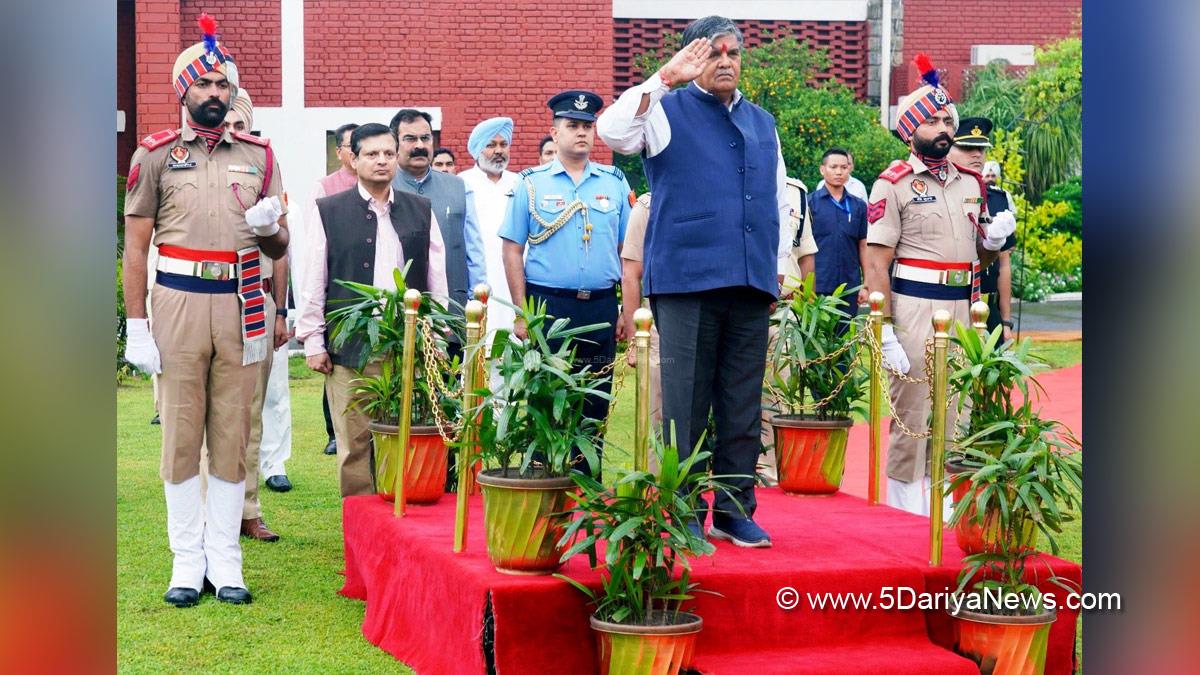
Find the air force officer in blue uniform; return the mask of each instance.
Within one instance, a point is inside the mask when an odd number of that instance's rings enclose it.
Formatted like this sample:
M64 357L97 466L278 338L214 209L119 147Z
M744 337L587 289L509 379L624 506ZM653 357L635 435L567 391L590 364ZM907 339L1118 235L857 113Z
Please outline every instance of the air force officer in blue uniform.
M576 350L576 370L589 365L594 372L610 364L615 357L616 341L626 338L617 319L618 306L615 288L621 277L620 249L633 201L632 192L622 172L617 167L590 162L589 156L595 141L594 121L603 103L600 97L588 91L562 91L547 102L553 113L552 136L559 152L551 162L522 171L513 192L508 213L499 233L502 238L505 270L513 304L523 305L527 296L546 302L548 315L569 319L572 325L605 323L608 327L581 335ZM590 396L585 406L585 415L600 420L607 418L608 400ZM513 330L518 337L525 338L527 329L518 317ZM610 392L610 378L597 387Z

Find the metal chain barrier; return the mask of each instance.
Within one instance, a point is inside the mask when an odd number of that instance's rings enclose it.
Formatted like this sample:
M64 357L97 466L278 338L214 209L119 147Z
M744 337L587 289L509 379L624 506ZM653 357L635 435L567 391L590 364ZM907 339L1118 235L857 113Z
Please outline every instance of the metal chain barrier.
M861 360L862 351L860 349L855 351L854 355L844 376L829 395L816 402L789 407L797 411L804 411L809 412L823 409L828 403L838 396L852 377ZM868 331L862 331L854 339L828 354L806 361L805 366L815 365L836 359L844 354L850 349L868 341L864 336ZM768 379L765 383L772 396L778 401L783 400L782 393Z
M442 439L448 444L456 443L461 434L461 426L453 424L446 417L439 400L443 397L456 400L462 397L462 382L453 376L454 370L448 360L443 358L431 334L433 329L427 318L423 317L418 320L419 334L422 340L425 381L429 384L426 394L434 414L435 424ZM451 373L451 379L455 380L456 386L452 386L443 379L443 373Z

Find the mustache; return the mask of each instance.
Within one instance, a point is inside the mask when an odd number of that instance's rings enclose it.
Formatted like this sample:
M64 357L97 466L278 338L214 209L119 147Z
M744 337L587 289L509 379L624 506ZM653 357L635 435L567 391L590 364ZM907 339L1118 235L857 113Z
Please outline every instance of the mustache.
M944 140L947 142L952 143L954 139L950 135L943 132L933 139L934 143Z
M419 157L429 157L429 151L423 148L414 148L409 154L410 158Z

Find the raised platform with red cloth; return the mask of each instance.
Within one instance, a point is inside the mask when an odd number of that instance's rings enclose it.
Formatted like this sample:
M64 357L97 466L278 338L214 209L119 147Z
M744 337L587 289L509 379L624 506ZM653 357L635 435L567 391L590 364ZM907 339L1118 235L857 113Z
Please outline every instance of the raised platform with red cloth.
M886 587L935 592L953 588L961 553L948 530L943 567L927 566L928 520L846 494L829 497L794 497L772 489L760 489L757 521L773 535L774 548L746 550L718 541L716 555L696 560L693 579L721 596L699 594L694 608L705 621L693 666L705 673L733 674L978 673L974 663L953 653L952 619L941 610L812 609L806 599L809 594L870 594L874 603ZM452 553L454 501L450 496L431 506L411 506L403 520L393 517L392 505L372 495L344 499L346 582L341 594L366 601L363 636L424 675L495 672L499 675L580 674L595 672L595 640L589 628L587 598L564 582L550 577L511 576L495 571L485 553L481 497L472 498L467 552ZM1073 672L1077 613L1061 609L1051 632L1046 673L1061 675ZM1029 563L1044 591L1062 591L1045 580L1050 571L1078 583L1082 572L1077 565L1048 556ZM562 571L595 587L600 573L589 569L586 556L576 556ZM795 609L781 610L775 598L783 587L795 588L801 601Z

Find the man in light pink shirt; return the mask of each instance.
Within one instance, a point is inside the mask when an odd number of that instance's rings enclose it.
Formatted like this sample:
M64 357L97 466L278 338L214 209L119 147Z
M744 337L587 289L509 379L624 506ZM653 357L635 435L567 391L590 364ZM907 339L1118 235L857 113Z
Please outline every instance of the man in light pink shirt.
M390 186L397 168L397 138L387 126L371 123L359 127L351 133L352 164L358 177L357 188L318 199L308 238L302 310L296 326L296 337L303 342L309 367L326 375L326 390L330 403L337 448L341 496L373 493L374 489L370 466L371 438L366 417L353 406L352 381L360 376L376 376L380 370L378 362L368 362L364 343L352 340L335 349L326 342L326 315L337 307L336 303L354 296L334 280L344 279L395 291L393 270L409 264L406 285L428 293L444 304L449 293L445 271L445 246L428 198L394 191Z

